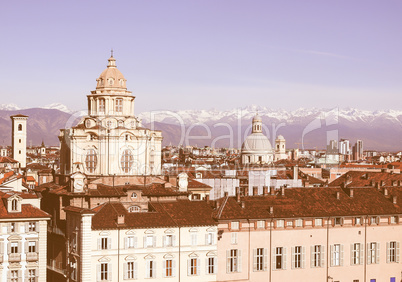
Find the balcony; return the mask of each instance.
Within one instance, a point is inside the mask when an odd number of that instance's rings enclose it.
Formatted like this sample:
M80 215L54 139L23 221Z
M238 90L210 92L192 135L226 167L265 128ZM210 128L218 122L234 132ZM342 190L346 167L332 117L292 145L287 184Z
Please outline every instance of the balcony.
M31 253L27 253L26 256L26 260L30 262L34 261L38 261L38 253L34 252L29 252Z
M20 262L21 260L21 254L19 253L11 253L10 255L9 253L8 261L11 262Z

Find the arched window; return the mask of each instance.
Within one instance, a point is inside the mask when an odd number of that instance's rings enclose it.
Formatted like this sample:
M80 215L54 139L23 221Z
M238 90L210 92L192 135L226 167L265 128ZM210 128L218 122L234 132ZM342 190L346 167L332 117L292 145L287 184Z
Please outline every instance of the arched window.
M19 124L18 127L18 131L22 131L22 124Z
M128 208L128 212L132 213L136 212L140 212L141 210L142 209L138 206L132 206Z
M17 211L18 209L18 200L17 199L13 199L12 201L11 210L13 211Z
M86 168L89 173L94 173L97 165L97 158L96 151L93 149L89 149L87 152L85 164L86 164Z
M125 149L122 154L121 159L121 167L124 173L126 173L130 172L133 162L133 156L131 150L127 149Z

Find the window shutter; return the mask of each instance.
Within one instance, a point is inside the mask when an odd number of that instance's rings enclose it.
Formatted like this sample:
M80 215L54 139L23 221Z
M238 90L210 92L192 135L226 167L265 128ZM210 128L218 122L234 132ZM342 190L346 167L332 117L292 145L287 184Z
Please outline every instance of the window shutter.
M166 241L166 236L163 236L162 239L163 243L162 241L163 245L163 247L166 247L167 246Z
M196 275L200 275L201 266L200 263L200 259L197 258L196 261L196 266L197 264L196 271Z
M98 250L101 250L101 238L98 238Z
M321 262L320 267L324 267L325 263L325 257L324 259L325 253L325 246L323 245L321 245L320 252L321 250L320 259L321 257Z
M291 249L291 268L294 269L295 263L295 249L293 246Z
M314 246L310 246L310 266L311 268L315 267L314 262Z
M359 264L363 264L364 256L363 258L364 250L363 252L364 246L364 245L362 242L360 245L360 251L359 249L360 254L358 255L360 255Z
M331 265L331 267L334 266L334 249L333 251L334 247L332 244L330 247L330 256L331 260L330 258L331 263L330 267Z
M189 277L191 274L191 259L188 259L187 262L187 273Z
M135 236L133 237L134 243L134 248L137 248L137 237Z
M354 244L350 244L350 264L352 265L356 264L354 262Z
M213 246L215 243L215 233L211 233L212 236L211 237L212 240L211 241Z
M172 235L172 246L175 246L176 242L175 244L176 236L177 235Z
M156 275L157 267L157 262L155 261L153 261L153 273L152 278L155 278L157 274Z
M257 271L257 249L253 249L253 271Z
M209 244L208 239L208 233L206 233L205 236L205 245L208 245Z
M268 269L268 249L264 248L263 251L263 265L264 271L267 271Z
M125 249L128 249L128 244L129 238L127 237L125 237Z
M175 277L176 277L176 260L172 260L172 276Z
M376 259L375 263L378 264L379 264L380 260L380 244L378 241L376 244Z
M302 250L302 261L301 266L304 270L305 266L305 255L306 251L305 253L305 248L303 245Z
M156 236L152 236L153 243L153 247L156 247Z
M29 249L28 251L28 241L25 241L24 246L24 252L27 253L28 253ZM22 254L22 249L21 252Z
M22 242L19 241L18 244L18 253L22 253Z
M226 264L227 268L227 273L230 273L230 250L227 250L226 253L226 258L227 266Z
M213 264L214 262L213 267L213 273L216 274L218 273L218 260L216 256L213 260Z
M11 242L8 242L7 245L7 253L10 254L11 252Z
M163 262L163 276L164 278L167 277L166 274L166 265L167 261L165 259Z
M138 279L138 263L136 262L134 262L134 279Z
M124 263L123 266L124 275L124 279L128 279L128 263Z
M110 249L111 249L111 246L112 238L107 238L107 245L108 243L107 248Z
M367 264L371 264L371 260L370 259L371 255L370 248L370 243L367 243Z
M282 255L283 260L282 265L284 270L288 269L287 268L287 250L284 246L283 248L283 257Z
M272 248L272 252L271 257L272 255L272 261L271 259L272 263L272 269L275 270L276 270L276 248L274 248L276 247Z
M108 279L106 280L111 281L113 280L112 277L113 279L112 272L112 264L110 263L106 264L108 265L108 276L107 274L108 278L107 276Z
M150 273L150 261L146 261L146 278L151 278ZM144 241L145 243L145 240Z
M101 279L101 269L100 264L97 264L97 280L100 281Z
M400 243L398 242L396 242L396 263L399 263L400 253Z
M209 268L209 260L208 256L205 260L205 274L209 274L209 270L208 272Z
M237 271L240 272L242 272L242 251L240 250L238 250L238 267Z
M342 243L340 246L340 266L343 266L344 258L344 246Z
M25 233L28 233L29 231L29 224L27 221L24 226L25 230Z
M390 263L390 258L391 254L390 249L390 244L391 243L387 242L386 249L387 258L386 263Z

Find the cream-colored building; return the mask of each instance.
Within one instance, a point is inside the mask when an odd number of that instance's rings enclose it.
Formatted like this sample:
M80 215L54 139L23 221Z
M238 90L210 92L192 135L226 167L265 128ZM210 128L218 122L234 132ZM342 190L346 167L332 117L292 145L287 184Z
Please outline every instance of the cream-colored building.
M286 152L286 142L285 138L281 135L279 135L275 141L275 161L276 161L289 158L288 154Z
M400 244L402 240L402 214L401 205L402 187L388 187L387 192L373 188L358 188L344 190L340 188L294 188L278 190L275 194L268 194L264 196L242 197L227 197L218 201L215 217L218 221L218 256L219 260L217 281L355 281L381 282L386 281L402 281L401 273Z
M87 96L88 106L88 114L74 127L61 130L59 138L61 144L60 161L62 174L67 175L80 171L90 176L121 175L157 175L161 173L161 148L162 136L161 132L142 127L141 122L134 114L134 97L131 92L127 90L126 80L121 72L116 68L116 61L112 55L108 61L107 67L98 78L96 89Z
M217 229L216 222L211 218L212 208L206 201L196 201L182 200L170 202L150 202L148 212L130 212L119 202L107 203L91 210L72 207L67 207L67 248L68 262L67 277L69 281L144 281L148 279L155 281L216 281L218 260L217 255ZM195 214L185 212L190 210L199 211Z
M10 117L12 121L12 158L19 162L21 168L26 168L26 150L27 128L27 122L28 116L23 115L19 114L11 116Z
M242 145L241 152L241 161L243 165L259 164L259 165L272 163L274 160L274 152L272 148L271 144L268 138L263 133L262 118L257 114L252 121L252 133L248 136L246 138Z
M46 282L47 273L46 269L47 253L47 223L50 219L50 215L40 209L40 200L35 194L12 192L4 193L0 191L0 281L25 281Z

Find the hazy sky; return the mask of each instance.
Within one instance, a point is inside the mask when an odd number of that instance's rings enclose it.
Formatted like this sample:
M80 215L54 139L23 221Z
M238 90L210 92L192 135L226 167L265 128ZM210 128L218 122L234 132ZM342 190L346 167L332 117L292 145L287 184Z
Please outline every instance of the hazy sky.
M227 109L255 104L271 108L295 109L301 107L356 107L362 109L402 109L402 1L398 0L292 1L247 0L113 1L31 1L2 1L0 11L1 97L0 103L14 103L22 107L40 106L56 102L62 103L73 109L86 109L86 95L95 89L95 81L105 67L112 47L119 68L126 77L128 87L136 97L136 112L155 109Z

